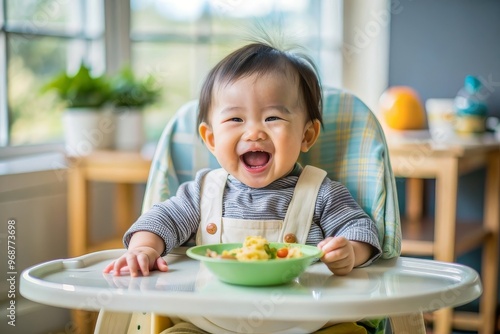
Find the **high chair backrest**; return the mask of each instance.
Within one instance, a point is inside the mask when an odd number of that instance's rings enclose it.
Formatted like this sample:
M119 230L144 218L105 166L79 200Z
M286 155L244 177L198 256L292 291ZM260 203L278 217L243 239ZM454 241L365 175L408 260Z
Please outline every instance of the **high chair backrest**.
M329 177L344 184L362 208L367 212L377 225L383 250L383 259L399 256L401 248L401 239L400 218L394 178L389 159L387 146L383 131L375 116L361 100L349 92L335 89L324 89L323 98L323 113L324 127L317 142L308 153L301 156L300 161L303 166L309 164L327 170ZM162 201L174 194L181 183L192 180L199 169L207 167L219 168L217 161L205 147L197 133L197 101L192 101L183 106L167 125L160 139L153 159L143 204L143 211L149 209L154 203Z

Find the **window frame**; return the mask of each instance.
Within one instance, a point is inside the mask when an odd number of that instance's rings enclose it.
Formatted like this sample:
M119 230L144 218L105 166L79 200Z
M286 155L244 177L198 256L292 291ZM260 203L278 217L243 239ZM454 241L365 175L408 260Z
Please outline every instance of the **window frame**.
M5 0L2 0L0 7L0 73L5 73L5 75L0 76L0 148L8 146L9 140L9 119L8 114L7 91L7 44L7 40L5 31L6 19L6 4Z
M57 30L40 26L35 29L28 30L21 24L13 24L7 22L7 0L0 0L0 73L6 73L0 77L0 158L7 158L39 153L59 151L58 152L64 151L64 143L48 143L26 144L14 146L10 145L10 129L9 125L10 119L8 105L8 85L7 81L8 71L8 56L9 52L8 37L17 35L24 36L28 38L53 37L70 41L77 43L91 43L103 39L106 46L106 37L105 30L100 34L93 34L85 31L85 23L87 19L89 3L84 0L79 0L75 5L80 6L82 25L78 31L72 32L65 30ZM82 58L91 61L89 54L82 54L79 59L73 61L69 60L66 66L73 68L78 67ZM105 3L110 2L115 0L102 0L103 16L104 21L103 26L106 21L106 12L110 17L111 11L105 11ZM111 62L106 59L108 56L105 51L102 68L106 69L106 64Z

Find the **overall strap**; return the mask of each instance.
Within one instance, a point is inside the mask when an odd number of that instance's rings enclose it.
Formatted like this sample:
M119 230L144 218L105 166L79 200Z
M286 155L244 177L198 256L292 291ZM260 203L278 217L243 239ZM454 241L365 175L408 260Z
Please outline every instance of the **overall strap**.
M200 213L201 211L200 224L196 236L196 245L207 244L213 244L222 242L221 234L222 230L222 204L223 196L228 174L224 169L220 168L209 172L205 175L201 186L200 203Z
M285 217L283 227L279 239L280 242L288 242L285 237L289 235L294 235L298 244L305 244L309 233L310 227L312 223L316 200L320 187L327 174L324 170L311 166L305 166L298 180L289 206Z

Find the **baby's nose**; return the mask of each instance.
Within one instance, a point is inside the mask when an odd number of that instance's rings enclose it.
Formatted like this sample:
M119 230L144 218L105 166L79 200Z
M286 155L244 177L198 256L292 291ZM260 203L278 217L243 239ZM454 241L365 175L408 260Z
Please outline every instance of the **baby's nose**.
M254 141L263 140L267 138L266 132L265 131L261 126L257 125L250 125L246 128L244 136L244 140Z

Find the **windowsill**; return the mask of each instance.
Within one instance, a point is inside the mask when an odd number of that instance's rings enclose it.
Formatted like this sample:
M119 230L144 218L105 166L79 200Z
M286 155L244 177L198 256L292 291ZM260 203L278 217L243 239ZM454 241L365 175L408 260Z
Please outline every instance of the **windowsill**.
M54 144L53 145L25 146L0 148L0 176L55 170L67 168L64 147L62 144Z
M67 154L62 143L53 145L35 146L25 146L0 148L0 177L10 175L49 171L63 170L68 168ZM143 147L140 153L145 157L152 159L156 149L156 142L148 142Z
M0 176L37 172L44 171L63 169L67 168L64 153L58 152L53 152L51 153L42 153L2 160L0 162Z

